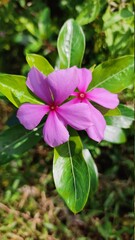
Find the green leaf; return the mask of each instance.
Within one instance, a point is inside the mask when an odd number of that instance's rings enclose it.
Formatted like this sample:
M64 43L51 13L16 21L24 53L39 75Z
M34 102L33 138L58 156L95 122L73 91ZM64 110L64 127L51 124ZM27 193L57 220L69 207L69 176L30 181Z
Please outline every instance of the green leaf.
M110 116L105 116L105 118L107 125L111 125L116 127L125 128L129 128L134 120L134 113L133 109L129 108L128 107L123 105L119 105L118 109L120 110L121 114L121 115L109 117Z
M42 40L49 38L50 34L51 25L50 22L51 24L50 19L50 9L47 7L41 11L40 12L39 16L38 25L39 34L40 34L39 38L44 39Z
M83 152L83 156L85 160L88 167L88 169L90 177L90 196L94 194L96 192L98 185L98 173L96 165L94 162L94 161L88 149L84 149Z
M125 143L126 141L126 136L123 130L120 128L113 126L109 126L107 125L105 130L104 139L105 140L109 142L118 144Z
M110 116L121 115L121 112L118 108L118 107L114 109L110 109L109 111L109 109L102 106L94 102L91 104L103 114L101 115Z
M81 11L76 20L78 24L83 25L85 25L95 20L95 19L99 13L100 9L100 5L99 0L89 0L85 5L84 3L84 7L81 10Z
M29 90L26 85L26 78L22 76L6 74L0 74L0 92L4 95L17 107L19 107L21 104L26 102L39 104L43 102L37 98Z
M133 12L129 11L129 9L127 8L122 8L120 12L121 17L124 18L129 18L134 16Z
M24 51L25 55L29 54L31 52L38 52L42 46L43 43L42 43L41 39L36 39L33 37L31 37L31 41L26 45L28 46L26 46Z
M105 118L107 125L109 125L122 128L130 128L131 124L132 124L133 120L127 117L121 116L115 116L109 117L110 116L106 117Z
M62 27L59 34L57 44L58 51L60 59L60 64L61 68L68 68L75 65L79 67L81 66L82 59L84 54L85 46L85 37L82 29L73 19L69 19L71 20L66 21L64 25Z
M34 36L37 37L38 32L38 28L37 27L34 23L33 21L29 21L31 20L25 17L21 16L17 19L19 20L19 25L18 23L19 26L18 27L21 33L22 27L22 25L25 30L27 29L28 32Z
M20 155L25 152L27 151L35 145L41 139L42 135L42 130L43 124L36 128L32 131L30 131L26 130L23 126L19 125L16 125L6 130L0 134L0 165L4 164L14 159L14 157Z
M132 108L122 104L119 104L118 109L120 110L121 114L122 115L126 117L128 117L132 120L134 120L134 110Z
M27 54L26 57L26 59L30 67L35 67L44 74L47 75L54 71L54 70L50 63L43 57L39 55L35 54Z
M106 114L105 112L105 116L116 116L123 115L123 116L131 118L133 121L134 119L134 110L132 108L122 104L119 104L117 108L109 110Z
M109 109L111 110L107 111L108 112L103 115L107 116L116 116L121 115L121 112L118 107L114 109Z
M130 56L126 56L111 60L105 62L96 67L93 72L93 79L90 85L89 86L89 90L96 88L102 88L102 87L114 93L117 93L128 87L132 84L135 77L134 70L134 60L133 56L129 55Z
M82 210L86 203L88 198L90 187L90 178L88 168L82 154L82 144L80 139L76 131L71 131L70 133L70 137L69 142L66 143L54 149L54 153L53 172L54 180L56 187L57 190L60 195L65 201L70 210L75 213L79 212Z

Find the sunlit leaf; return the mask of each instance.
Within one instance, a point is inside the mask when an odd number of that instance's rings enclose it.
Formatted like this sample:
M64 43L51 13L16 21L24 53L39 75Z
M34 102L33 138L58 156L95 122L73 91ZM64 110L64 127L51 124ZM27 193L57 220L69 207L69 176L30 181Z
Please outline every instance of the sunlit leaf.
M95 20L95 19L99 13L100 9L100 5L99 0L90 0L85 3L87 4L84 4L84 7L82 7L81 11L78 16L76 20L79 23L77 24L83 25L87 24Z
M106 114L105 112L105 116L116 116L121 115L121 112L118 107L114 109L110 109L109 112L108 110Z
M50 9L46 7L46 8L41 11L40 11L38 23L38 28L40 36L38 37L41 37L43 39L47 39L50 35L51 24L49 23L51 23L50 20Z
M21 29L22 25L25 29L28 29L26 30L34 36L37 36L38 32L38 29L36 25L35 27L35 24L31 21L29 21L31 20L25 17L21 16L19 18L19 24ZM19 26L18 27L19 29Z
M104 137L104 141L105 140L112 143L121 144L126 142L126 136L123 130L120 128L113 126L106 126Z
M60 195L65 201L67 205L72 212L76 213L82 210L86 203L88 198L90 186L90 177L88 167L83 157L82 152L82 144L80 139L76 131L72 131L70 132L71 136L68 142L54 149L54 153L53 172L54 180L56 187L57 190Z
M131 55L127 56L126 56L111 60L105 62L96 67L93 72L93 79L89 86L89 90L96 88L102 88L102 87L114 93L117 93L128 87L132 84L133 84L133 80L135 79L134 68L134 60L133 56L129 56Z
M32 94L32 92L30 92L26 85L26 78L22 76L6 74L0 74L0 92L4 95L17 107L18 107L23 103L27 102L32 103L42 103L42 101L41 101Z
M94 161L88 149L84 149L83 152L83 156L87 164L89 172L90 178L90 195L91 195L96 192L98 185L98 173L96 165L94 162Z
M35 67L44 74L47 75L54 71L54 70L50 63L43 57L39 55L35 54L27 54L26 57L26 59L30 67Z
M82 59L84 54L85 46L85 37L82 29L73 19L69 19L71 20L66 21L62 27L59 34L57 44L58 51L60 60L60 64L61 68L67 68L75 65L79 67L81 66Z
M134 120L134 110L128 107L121 104L118 107L118 108L120 111L121 115L115 116L105 116L105 117L107 124L107 125L111 125L122 128L129 128Z
M118 109L120 110L121 114L122 115L126 117L128 117L133 120L134 120L134 109L126 105L120 104L119 103Z

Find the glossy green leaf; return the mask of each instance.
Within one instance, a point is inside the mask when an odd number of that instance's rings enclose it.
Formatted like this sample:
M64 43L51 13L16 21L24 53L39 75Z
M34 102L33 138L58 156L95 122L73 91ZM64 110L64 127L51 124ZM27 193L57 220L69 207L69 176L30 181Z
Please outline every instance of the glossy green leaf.
M72 212L76 213L82 210L86 203L88 198L90 187L90 178L89 174L88 167L83 157L82 152L82 144L80 139L76 131L71 131L71 135L69 141L66 143L54 149L54 153L53 172L54 180L56 187L57 190L60 195L65 201L67 205Z
M35 54L27 54L26 57L26 59L30 67L35 67L44 74L47 75L54 71L54 70L50 63L43 57L39 55Z
M79 23L77 24L84 25L85 25L95 20L95 19L99 13L100 9L100 5L99 0L90 0L86 2L87 3L83 5L85 6L81 9L81 11L76 20Z
M79 67L81 66L82 59L84 54L85 46L85 37L82 29L73 19L69 19L71 20L66 21L64 25L62 27L59 34L57 44L58 51L60 60L60 64L61 68L67 68L75 65Z
M23 103L27 102L32 103L43 103L30 92L26 85L26 78L22 76L6 74L0 74L0 92L8 98L10 102L11 102L17 107L18 107Z
M111 60L105 62L96 67L93 72L93 79L90 85L89 86L89 90L96 88L102 88L102 87L114 93L117 93L128 87L132 84L133 84L133 80L135 79L134 68L134 60L133 56L129 56L126 56Z
M98 173L96 165L94 162L94 161L88 149L84 149L83 152L83 156L87 164L89 172L90 178L90 195L91 195L96 192L98 185Z
M118 108L121 113L121 115L115 116L105 116L105 118L108 126L109 125L110 125L122 128L129 128L134 120L134 110L128 107L121 104L118 107Z
M26 130L23 126L19 125L16 125L6 130L0 134L0 165L4 164L14 159L14 157L20 155L25 152L27 151L35 145L41 139L42 135L42 130L43 124L36 128L32 131L30 131Z
M104 139L105 140L109 142L118 144L125 143L126 141L126 136L123 130L120 128L113 126L109 126L107 125L105 130Z
M113 116L109 117L110 116L106 117L105 118L107 125L110 125L122 128L130 128L131 124L132 124L133 120L127 117L121 116Z

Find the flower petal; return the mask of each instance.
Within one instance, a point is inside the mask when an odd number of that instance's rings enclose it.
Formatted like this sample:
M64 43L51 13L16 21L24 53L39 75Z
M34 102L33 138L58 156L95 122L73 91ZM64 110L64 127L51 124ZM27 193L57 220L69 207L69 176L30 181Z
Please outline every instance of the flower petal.
M58 117L56 112L55 111L51 111L49 114L43 129L43 133L45 142L52 147L55 147L68 141L69 137L69 134L67 130L62 121L60 121L59 117Z
M88 103L91 114L91 120L93 124L94 125L91 125L88 129L87 127L86 131L89 137L98 142L100 142L104 137L104 133L106 125L105 119L104 118L100 112L94 107L93 108L92 104L87 101L87 103Z
M65 124L67 124L74 128L78 130L82 130L88 128L91 124L91 115L90 113L88 104L82 103L77 103L73 104L69 102L68 102L59 107L58 112L58 113L64 120ZM72 100L71 101L72 103Z
M80 99L76 97L77 98L74 98L62 105L65 105L66 103L66 106L70 105L70 106L77 103L80 103Z
M49 107L45 105L32 104L26 103L22 105L21 105L17 112L17 117L22 125L27 129L30 130L34 129L40 122L41 120L44 116L49 110Z
M48 75L48 82L53 95L55 104L60 104L70 96L73 92L77 86L78 84L78 78L76 72L77 68L76 67L72 67L68 69L58 70Z
M50 90L48 84L46 76L42 74L39 70L34 67L33 66L28 74L28 77L26 83L26 84L31 91L41 99L47 103L52 103L52 99Z
M79 80L78 88L80 92L86 92L87 89L92 79L92 75L91 71L85 68L80 68L82 69L77 69L77 72Z
M118 95L116 94L114 94L110 92L103 88L96 88L91 91L87 93L87 95L88 99L89 99L107 108L113 109L113 108L117 107L118 103L119 105Z

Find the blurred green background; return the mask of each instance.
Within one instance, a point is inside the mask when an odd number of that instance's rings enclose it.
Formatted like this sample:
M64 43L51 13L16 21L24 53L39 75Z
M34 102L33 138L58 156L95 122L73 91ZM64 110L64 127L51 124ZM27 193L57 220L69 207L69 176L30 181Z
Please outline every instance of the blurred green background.
M52 150L41 141L32 149L21 156L14 156L13 161L0 167L0 240L7 240L9 239L14 240L56 240L100 240L104 239L113 240L132 240L134 219L133 208L133 197L134 193L133 176L134 163L133 162L133 125L131 128L123 131L127 139L124 144L115 144L105 141L99 144L90 140L85 143L90 150L98 167L99 175L99 187L97 193L88 201L87 205L83 211L77 215L73 215L67 208L56 192L52 176L52 160L53 154ZM63 0L54 1L46 0L31 1L21 0L0 0L0 72L4 73L19 74L26 75L29 69L25 59L26 53L36 53L45 56L54 67L58 65L57 40L60 29L66 20L70 18L78 19L82 25L86 38L86 48L82 66L89 67L96 65L106 60L129 54L133 54L133 38L134 26L132 1L120 0L114 1L98 0L85 1L77 0L73 1ZM15 109L4 96L0 95L0 129L1 131L7 128L7 122L10 117L15 111ZM132 107L133 87L128 88L119 97L122 103ZM91 20L88 24L83 23L83 15L87 9L89 9Z

